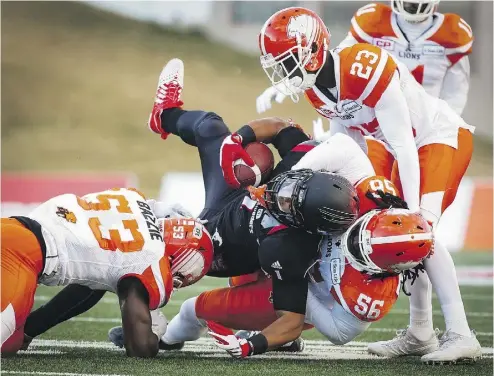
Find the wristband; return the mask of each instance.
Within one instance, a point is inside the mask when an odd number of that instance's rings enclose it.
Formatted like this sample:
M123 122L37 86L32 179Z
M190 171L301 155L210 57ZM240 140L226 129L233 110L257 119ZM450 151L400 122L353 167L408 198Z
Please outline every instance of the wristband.
M249 338L248 341L251 348L251 351L249 355L263 354L263 353L267 352L268 348L268 343L267 339L263 334L259 333Z
M242 147L244 147L250 143L255 142L257 139L255 134L252 128L248 125L245 125L239 129L236 133L242 137Z

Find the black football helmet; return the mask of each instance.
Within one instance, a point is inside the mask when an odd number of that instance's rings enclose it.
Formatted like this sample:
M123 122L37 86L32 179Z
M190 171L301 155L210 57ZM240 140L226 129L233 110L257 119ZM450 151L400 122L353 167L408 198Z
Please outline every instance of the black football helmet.
M359 200L356 190L348 180L340 176L324 171L313 171L309 169L300 169L302 170L287 171L278 175L268 182L264 195L266 206L271 215L281 223L293 227L302 228L310 233L326 235L332 233L344 231L357 220L359 209Z

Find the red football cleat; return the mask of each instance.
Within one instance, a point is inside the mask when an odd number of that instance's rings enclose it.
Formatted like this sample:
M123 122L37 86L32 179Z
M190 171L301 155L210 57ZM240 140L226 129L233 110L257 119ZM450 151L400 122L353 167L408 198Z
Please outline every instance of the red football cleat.
M166 139L169 133L165 132L162 127L161 120L161 113L166 109L181 107L183 103L181 100L181 95L184 83L184 64L180 59L174 58L165 65L160 75L153 107L148 123L149 128L155 133L160 134L162 139Z

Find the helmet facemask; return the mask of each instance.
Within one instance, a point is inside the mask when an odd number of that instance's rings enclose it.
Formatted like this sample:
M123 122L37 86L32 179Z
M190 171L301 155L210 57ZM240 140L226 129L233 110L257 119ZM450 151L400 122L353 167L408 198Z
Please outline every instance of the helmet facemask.
M283 224L293 227L303 227L304 223L304 219L300 209L300 204L304 198L304 187L306 183L313 175L312 170L299 170L288 172L284 174L280 174L268 183L264 195L264 201L268 210L273 217Z
M375 210L367 213L360 218L346 231L342 237L342 243L348 245L342 249L346 250L345 255L355 269L373 274L387 272L378 266L369 258L369 254L372 253L372 249L370 241L371 236L370 231L366 230L367 225L374 215L380 211Z
M439 0L432 0L426 1L414 0L410 1L398 0L392 0L392 10L397 14L407 21L413 23L419 23L424 21L433 15L436 10L437 5L439 4Z
M297 45L291 48L275 57L270 53L260 57L261 65L274 87L283 94L289 96L296 104L299 100L299 95L314 86L318 75L326 60L328 49L326 43L324 47L322 63L319 68L314 71L309 71L306 68L317 55L317 45L314 43L310 46L303 47L299 34L297 37Z
M419 221L410 222L406 223L406 216L419 216L404 209L387 209L385 210L373 210L364 215L352 225L342 237L342 242L348 246L344 248L345 255L352 265L358 270L367 272L371 274L390 273L398 274L419 264L429 254L433 246L434 237L426 221L421 216ZM384 226L390 229L390 223L385 222L386 217L392 224L392 228L399 229L390 235L375 234Z

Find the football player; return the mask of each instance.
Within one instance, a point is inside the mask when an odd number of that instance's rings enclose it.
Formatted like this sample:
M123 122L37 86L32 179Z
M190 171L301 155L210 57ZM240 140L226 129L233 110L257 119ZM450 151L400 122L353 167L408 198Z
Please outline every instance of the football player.
M424 1L415 1L393 0L390 6L380 3L371 3L359 9L351 20L351 27L347 37L338 45L340 49L359 43L367 43L375 45L388 51L405 64L415 78L429 94L442 99L460 116L466 104L469 87L470 66L468 55L472 52L473 35L471 27L457 14L443 14L436 11L440 0ZM378 175L386 176L390 180L393 162L392 156L386 149L386 145L370 136L366 136L367 152ZM259 114L271 107L271 99L281 103L286 96L271 86L257 100L257 107ZM325 137L322 122L317 120L314 124L314 136L317 140Z
M130 189L118 188L79 197L72 194L61 195L47 201L36 208L26 217L1 218L1 326L2 353L15 353L22 346L25 321L32 308L37 284L55 286L75 284L93 291L110 291L116 293L119 298L127 355L135 357L152 357L157 354L159 338L164 334L167 325L153 326L149 311L164 306L170 299L173 289L190 285L202 277L211 264L213 247L210 235L201 223L191 218L167 219L160 225L153 210L140 192Z
M257 335L252 353L261 353L299 338L303 327L308 287L308 281L305 273L317 255L320 236L311 234L306 231L284 225L271 216L266 209L250 198L249 192L230 187L222 176L226 166L218 162L229 155L233 162L235 152L242 156L242 144L231 141L233 137L220 117L212 112L182 110L180 97L183 87L184 63L178 59L172 59L164 68L160 76L154 105L149 122L151 129L165 138L171 133L179 136L188 144L197 147L200 155L206 195L205 207L200 216L212 237L214 246L214 257L207 274L216 277L226 277L249 274L263 269L270 274L279 276L273 284L273 306L280 316L269 328L268 332ZM303 197L293 200L293 206L322 220L314 223L313 232L329 228L347 228L355 218L348 222L341 222L339 214L336 221L318 211L321 206L334 206L345 214L356 217L358 199L354 188L341 176L305 171L296 178L312 179L304 186L314 187L317 193L323 180L327 196L307 193L305 199L311 198L308 206ZM312 145L304 145L298 148L299 144L309 140L302 130L278 119L266 119L252 122L244 128L244 136L252 141L271 141L283 158L273 173L284 175ZM66 300L58 299L56 304L47 303L42 310L33 312L34 324L43 322L50 305L50 311L68 312L63 319L70 317L73 308L65 304ZM43 333L31 327L25 331L32 337ZM96 300L89 297L87 301L94 305ZM83 310L91 308L88 303ZM80 314L82 309L76 308Z
M473 148L473 127L469 125L442 100L429 94L420 86L404 64L379 47L361 43L345 48L329 49L330 33L317 14L304 8L287 8L276 13L267 20L260 33L261 64L274 86L288 94L295 102L303 93L319 114L331 119L331 134L346 133L355 139L365 151L367 145L362 135L369 135L385 143L395 158L392 177L412 211L420 213L434 226L444 211L454 200L460 181L469 165ZM436 243L435 251L427 268L427 273L439 297L447 328L440 345L432 328L431 288L428 281L414 284L412 291L410 329L390 343L380 344L370 350L387 356L410 355L423 355L423 362L444 362L475 358L481 354L480 345L468 326L451 256L442 244Z
M375 176L371 165L367 157L354 141L345 135L337 135L309 152L292 168L296 169L307 168L323 169L343 175L356 185L359 194L363 216L344 234L325 237L319 246L319 261L307 271L311 276L305 318L306 328L313 325L333 343L344 344L363 332L371 323L384 317L397 299L400 285L397 273L415 266L429 254L433 240L431 229L421 216L404 210L376 211L375 191L396 198L397 191L391 182L384 178ZM226 350L234 357L250 356L250 342L235 335L223 327L252 330L261 330L277 319L272 303L272 282L276 277L267 278L262 274L257 279L232 287L205 292L184 302L178 315L173 318L162 341L171 344L198 339L205 331L207 324L219 347Z

